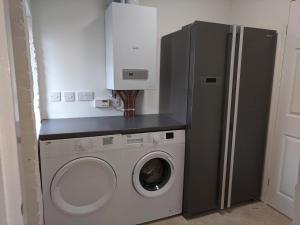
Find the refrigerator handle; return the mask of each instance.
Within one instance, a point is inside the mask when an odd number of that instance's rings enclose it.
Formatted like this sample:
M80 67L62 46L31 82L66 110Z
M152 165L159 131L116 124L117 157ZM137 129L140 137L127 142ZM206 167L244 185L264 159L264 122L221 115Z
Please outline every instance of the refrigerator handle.
M240 31L239 50L238 55L237 74L236 87L235 95L235 99L233 123L232 144L231 142L231 158L230 162L229 181L228 193L227 208L231 207L232 186L233 178L233 169L234 165L235 149L236 138L237 120L238 114L239 96L240 84L241 72L241 68L243 49L244 30L244 26L240 26Z
M231 113L232 95L233 82L234 72L235 54L237 30L237 26L233 24L232 39L231 53L230 66L229 87L228 100L227 115L226 122L225 143L224 157L223 172L222 178L221 205L221 209L224 209L225 202L226 182L228 157L229 134L230 132L230 117Z

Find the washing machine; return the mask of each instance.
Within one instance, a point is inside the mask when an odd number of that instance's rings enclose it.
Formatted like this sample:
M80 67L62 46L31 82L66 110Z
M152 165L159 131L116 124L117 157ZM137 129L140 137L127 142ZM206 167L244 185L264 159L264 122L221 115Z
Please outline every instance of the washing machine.
M127 151L134 156L130 166L131 176L128 194L131 204L132 209L129 214L131 219L129 224L139 224L179 214L182 212L183 185L184 171L185 143L185 131L181 130L174 131L128 135L123 136L124 143L127 145Z
M182 213L182 203L185 142L185 135L183 130L124 135L115 135L43 141L40 142L40 156L44 213L44 225L133 225Z

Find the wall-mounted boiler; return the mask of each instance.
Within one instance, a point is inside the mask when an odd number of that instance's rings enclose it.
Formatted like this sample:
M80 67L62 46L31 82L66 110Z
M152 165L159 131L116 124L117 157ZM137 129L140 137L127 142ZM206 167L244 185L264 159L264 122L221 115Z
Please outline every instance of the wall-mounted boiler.
M111 90L139 90L154 89L154 80L156 69L157 34L157 11L155 8L132 4L112 2L106 11L106 17L105 21L106 25L106 87Z

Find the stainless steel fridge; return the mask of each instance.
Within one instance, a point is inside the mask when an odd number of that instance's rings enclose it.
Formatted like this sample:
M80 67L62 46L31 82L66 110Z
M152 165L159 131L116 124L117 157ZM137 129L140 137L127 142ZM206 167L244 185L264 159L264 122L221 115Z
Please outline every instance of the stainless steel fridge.
M262 183L267 133L276 49L277 35L276 31L233 25L220 24L197 21L178 31L163 37L161 41L160 96L160 113L167 114L177 120L187 124L183 216L189 217L212 210L229 208L233 205L260 199Z

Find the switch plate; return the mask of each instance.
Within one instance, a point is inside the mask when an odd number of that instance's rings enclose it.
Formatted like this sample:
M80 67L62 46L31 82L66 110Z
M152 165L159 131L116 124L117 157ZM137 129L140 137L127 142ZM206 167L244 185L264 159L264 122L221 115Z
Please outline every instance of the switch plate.
M89 91L85 92L79 92L77 93L78 101L93 101L94 99L94 92L90 92Z
M75 92L64 92L64 98L65 102L74 102L75 100Z
M60 102L61 100L61 92L50 92L49 99L50 102Z

